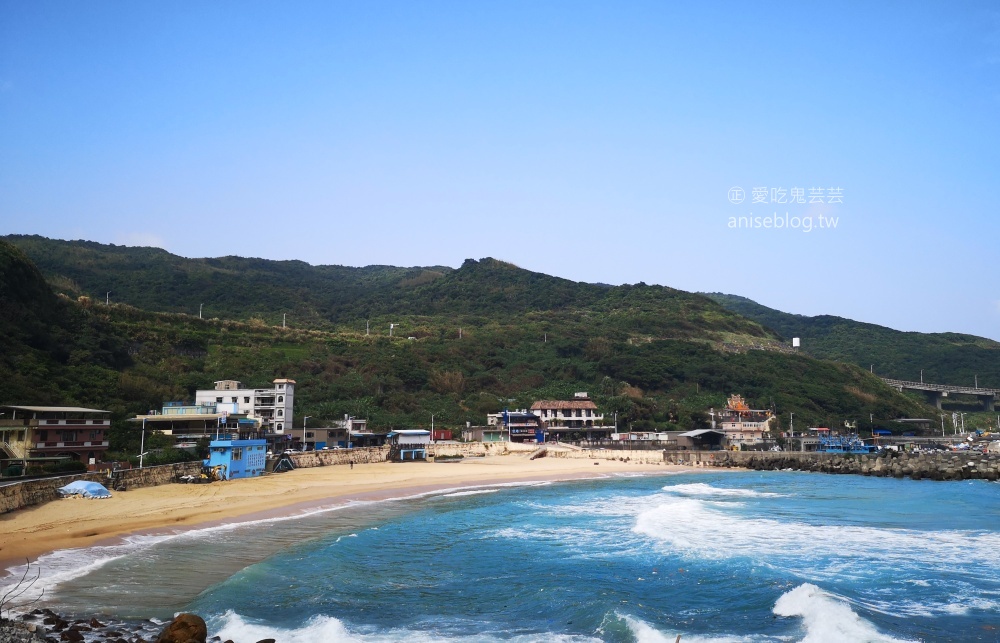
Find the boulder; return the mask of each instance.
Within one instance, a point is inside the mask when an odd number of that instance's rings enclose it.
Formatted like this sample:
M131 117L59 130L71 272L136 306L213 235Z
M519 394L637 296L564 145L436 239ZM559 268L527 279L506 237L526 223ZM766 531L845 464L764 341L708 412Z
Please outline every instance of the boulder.
M207 633L207 626L202 618L194 614L183 613L177 615L165 628L156 639L156 643L206 643Z

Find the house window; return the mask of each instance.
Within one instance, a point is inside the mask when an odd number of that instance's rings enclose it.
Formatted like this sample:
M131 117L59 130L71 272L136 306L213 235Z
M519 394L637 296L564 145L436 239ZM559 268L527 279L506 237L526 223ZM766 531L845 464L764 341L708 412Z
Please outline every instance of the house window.
M284 388L284 384L279 384L278 387L279 390L283 390Z
M223 402L223 398L221 397L216 397L216 401L217 403L221 403Z
M279 423L278 425L277 423L277 429L278 431L282 431L283 429L283 424Z
M306 432L305 434L305 438L314 438L314 433L312 432Z
M48 431L46 430L43 430L39 431L39 441L43 442L47 441L48 435Z
M237 403L238 401L238 397L235 397L235 396L231 398L232 403Z
M244 403L249 404L250 402L250 397L248 396L246 397L244 397Z
M283 410L279 409L277 412L277 413L279 417L283 416Z
M89 436L91 441L92 440L96 440L101 438L101 432L99 431L90 431Z
M277 400L279 404L280 403L283 403L283 396L278 396Z
M232 452L232 460L237 461L242 460L243 450L242 448L234 448Z

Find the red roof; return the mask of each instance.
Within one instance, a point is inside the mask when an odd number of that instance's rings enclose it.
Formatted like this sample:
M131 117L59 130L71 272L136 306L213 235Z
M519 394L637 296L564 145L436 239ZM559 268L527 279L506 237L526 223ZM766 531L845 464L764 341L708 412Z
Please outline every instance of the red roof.
M589 409L596 410L597 406L594 402L588 399L581 399L569 401L550 401L546 400L534 402L530 410L564 410Z

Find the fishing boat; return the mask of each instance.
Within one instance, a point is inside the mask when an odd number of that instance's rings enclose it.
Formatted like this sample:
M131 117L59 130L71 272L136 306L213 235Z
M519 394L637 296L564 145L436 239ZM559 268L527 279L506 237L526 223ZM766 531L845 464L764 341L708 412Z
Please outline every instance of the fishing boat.
M877 452L878 448L874 445L865 443L857 433L851 433L832 435L829 428L817 428L812 430L816 431L818 439L816 453L857 454L867 454ZM846 428L851 429L856 428L849 423L845 423Z

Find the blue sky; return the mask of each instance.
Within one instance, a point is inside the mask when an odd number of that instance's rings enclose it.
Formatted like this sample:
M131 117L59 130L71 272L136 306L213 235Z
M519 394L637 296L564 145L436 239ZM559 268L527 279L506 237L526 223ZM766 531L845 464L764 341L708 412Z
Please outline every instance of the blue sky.
M1000 256L1000 6L993 2L670 3L664 2L2 2L0 6L0 231L162 248L189 258L233 254L325 264L460 265L465 258L498 257L536 271L589 282L663 284L686 290L732 292L791 313L840 315L906 330L967 332L1000 339ZM732 187L743 188L746 200L736 205L727 198ZM776 214L787 226L763 228ZM787 203L799 188L807 203Z

